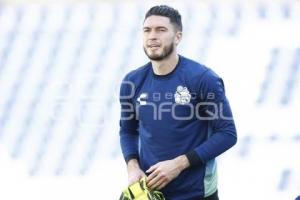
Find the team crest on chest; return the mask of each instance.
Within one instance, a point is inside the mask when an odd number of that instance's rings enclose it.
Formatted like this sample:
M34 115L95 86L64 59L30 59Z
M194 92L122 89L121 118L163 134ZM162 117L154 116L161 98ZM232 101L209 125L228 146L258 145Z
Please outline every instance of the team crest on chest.
M191 95L188 89L186 88L188 87L184 87L180 85L179 85L176 90L175 95L174 93L175 102L182 105L187 104L189 103L191 99Z

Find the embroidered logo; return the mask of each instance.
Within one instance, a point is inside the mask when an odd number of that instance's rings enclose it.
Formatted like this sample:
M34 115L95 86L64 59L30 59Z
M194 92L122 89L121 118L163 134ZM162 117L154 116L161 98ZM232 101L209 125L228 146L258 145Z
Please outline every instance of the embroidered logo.
M174 95L175 101L177 103L182 105L187 104L190 102L191 96L190 92L188 91L187 87L184 87L180 85L181 86L178 86L176 91Z

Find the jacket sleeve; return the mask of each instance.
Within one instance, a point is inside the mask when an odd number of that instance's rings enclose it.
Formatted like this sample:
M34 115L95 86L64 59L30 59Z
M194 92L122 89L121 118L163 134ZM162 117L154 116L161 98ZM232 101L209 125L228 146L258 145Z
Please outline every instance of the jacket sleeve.
M126 162L127 162L131 159L135 158L138 159L139 152L138 151L138 142L139 138L138 131L138 121L136 118L135 108L132 99L134 95L135 89L133 82L129 81L129 80L126 75L121 84L119 98L121 107L120 122L119 120L120 128L119 132L120 138L120 143L123 156Z
M191 166L198 165L205 163L210 160L215 158L236 144L237 140L237 134L233 117L231 109L228 100L225 95L225 91L223 82L221 78L216 75L213 71L209 69L205 73L198 84L199 92L202 97L201 102L202 104L198 111L204 117L199 120L206 120L208 124L207 140L201 144L191 151L186 154Z

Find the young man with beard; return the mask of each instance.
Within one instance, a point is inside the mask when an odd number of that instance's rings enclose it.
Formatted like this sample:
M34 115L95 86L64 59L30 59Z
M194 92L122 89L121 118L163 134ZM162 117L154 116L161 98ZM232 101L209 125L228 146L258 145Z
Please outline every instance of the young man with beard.
M127 164L128 177L129 185L147 175L147 185L150 189L154 189L162 191L167 200L218 200L216 163L215 158L233 146L237 140L236 130L229 104L226 98L222 79L209 68L178 54L176 49L182 37L182 26L181 17L178 11L171 7L164 5L152 7L146 14L143 26L143 45L145 53L151 61L126 75L120 89L121 114L120 127L120 140L122 152Z

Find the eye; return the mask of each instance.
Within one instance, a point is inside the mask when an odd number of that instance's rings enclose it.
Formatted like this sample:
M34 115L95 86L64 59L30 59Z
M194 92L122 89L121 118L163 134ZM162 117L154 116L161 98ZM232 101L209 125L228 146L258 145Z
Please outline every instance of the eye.
M161 28L159 29L158 30L158 31L163 32L167 31L166 30L165 28Z
M149 32L151 30L147 29L142 30L145 32Z

